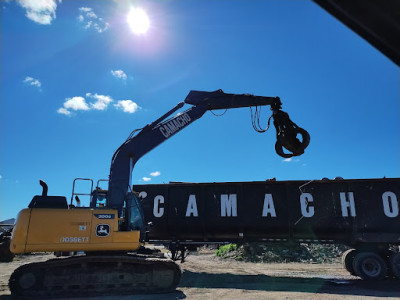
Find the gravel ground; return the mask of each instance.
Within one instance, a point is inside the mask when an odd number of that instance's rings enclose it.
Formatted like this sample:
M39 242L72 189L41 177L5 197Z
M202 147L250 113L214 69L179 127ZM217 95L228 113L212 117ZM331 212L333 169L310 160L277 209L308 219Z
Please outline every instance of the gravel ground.
M217 258L209 250L195 254L189 255L185 263L178 263L183 271L182 280L176 292L170 294L156 295L142 295L75 298L75 300L92 299L117 300L137 299L142 300L153 299L157 300L166 299L216 299L220 300L245 299L321 299L325 300L336 299L400 299L400 281L386 280L380 282L368 283L348 274L339 263L327 264L285 263L281 264L249 263ZM50 254L38 254L34 255L17 256L12 263L0 263L0 300L12 299L8 288L8 280L14 269L23 264L31 262L43 261L55 257Z

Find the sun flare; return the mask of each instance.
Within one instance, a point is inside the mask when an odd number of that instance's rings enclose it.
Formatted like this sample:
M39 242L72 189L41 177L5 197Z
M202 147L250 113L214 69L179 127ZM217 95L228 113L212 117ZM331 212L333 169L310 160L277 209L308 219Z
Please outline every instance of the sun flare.
M150 26L150 21L146 11L141 8L133 8L135 7L131 8L127 16L127 21L133 33L137 34L138 35L145 34L148 30Z

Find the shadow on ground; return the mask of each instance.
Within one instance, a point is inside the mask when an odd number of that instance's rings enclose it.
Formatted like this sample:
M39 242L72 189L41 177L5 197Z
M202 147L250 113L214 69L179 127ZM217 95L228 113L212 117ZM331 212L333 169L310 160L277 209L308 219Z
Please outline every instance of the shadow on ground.
M342 280L318 278L284 277L261 275L240 275L225 273L214 274L208 273L201 273L185 271L178 288L215 288L238 289L249 290L272 291L302 292L309 293L324 293L342 295L375 296L376 297L400 297L400 282L397 280L386 280L375 282L367 282L360 279L346 280Z
M176 290L176 291L171 293L165 294L157 294L139 295L141 294L133 295L129 295L107 296L88 297L80 298L39 298L41 299L33 298L36 300L47 300L51 299L66 300L74 299L75 300L87 300L91 299L96 300L116 300L114 299L123 300L176 300L187 299L186 295L180 290ZM0 295L0 300L15 300L9 295Z
M186 299L187 297L181 289L189 288L220 289L235 289L261 291L286 292L299 292L319 294L346 295L362 296L381 297L400 297L400 282L397 280L385 280L377 282L367 282L360 279L343 280L337 279L290 277L284 277L261 275L240 275L225 273L218 273L218 274L184 271L181 282L175 292L167 294L139 295L119 295L118 299L123 300L131 299L140 300L175 300ZM111 300L116 299L116 296L107 296L103 297L94 297L93 299ZM1 295L0 300L12 300L10 295ZM76 300L91 299L91 297L75 298ZM70 298L64 298L63 300Z

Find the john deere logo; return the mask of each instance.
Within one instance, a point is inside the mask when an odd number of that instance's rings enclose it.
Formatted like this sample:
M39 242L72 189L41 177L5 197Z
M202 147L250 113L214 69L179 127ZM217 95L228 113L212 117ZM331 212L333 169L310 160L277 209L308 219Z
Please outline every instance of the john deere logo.
M110 235L110 225L106 224L98 224L96 228L96 236L101 237L106 237Z

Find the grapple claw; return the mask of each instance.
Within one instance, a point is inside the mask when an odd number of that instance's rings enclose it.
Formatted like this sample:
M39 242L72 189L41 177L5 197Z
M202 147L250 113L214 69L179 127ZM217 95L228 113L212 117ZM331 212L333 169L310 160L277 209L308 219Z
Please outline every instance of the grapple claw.
M299 156L303 154L310 142L310 136L308 132L302 128L298 127L295 123L290 120L289 115L285 112L280 110L276 110L273 115L274 119L274 125L276 129L277 143L276 141L275 147L276 153L282 157L289 158L295 156ZM296 137L300 134L301 136L301 141ZM285 153L284 149L288 150L291 153Z

